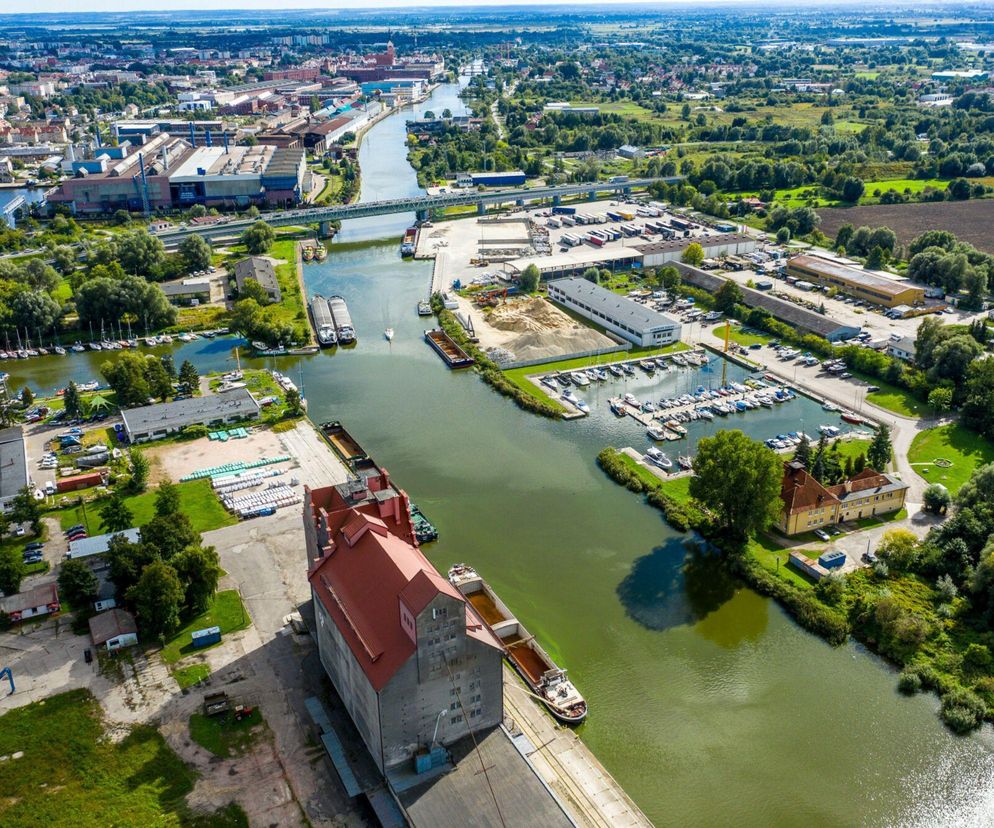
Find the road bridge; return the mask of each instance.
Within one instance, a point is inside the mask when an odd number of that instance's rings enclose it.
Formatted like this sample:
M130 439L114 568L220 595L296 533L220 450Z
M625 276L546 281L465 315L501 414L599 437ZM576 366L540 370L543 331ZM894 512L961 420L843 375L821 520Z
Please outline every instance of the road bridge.
M655 183L676 183L683 180L682 176L657 178L640 178L615 181L591 182L551 186L481 191L473 190L342 205L316 206L267 213L259 217L274 227L319 224L323 235L330 235L331 221L382 215L414 212L420 220L427 219L433 210L462 206L476 206L479 213L483 215L488 205L513 203L522 207L526 202L547 201L557 205L564 198L586 197L592 200L602 193L629 193L634 189L643 189ZM168 248L174 246L193 233L208 239L226 238L238 235L259 219L236 219L208 226L176 227L161 231L156 234Z
M18 195L0 208L0 216L10 229L16 229L16 225L17 219L27 213L27 202L23 195Z

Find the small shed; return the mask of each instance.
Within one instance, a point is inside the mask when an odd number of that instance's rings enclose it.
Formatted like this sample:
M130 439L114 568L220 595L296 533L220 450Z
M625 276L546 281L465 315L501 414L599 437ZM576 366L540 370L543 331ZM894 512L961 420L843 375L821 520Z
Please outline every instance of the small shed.
M61 606L55 582L37 586L28 590L4 597L0 601L0 610L8 614L11 620L16 622L33 617L60 612Z
M56 488L59 493L75 491L104 484L104 479L102 473L94 471L62 478L56 481Z
M834 550L823 553L818 560L819 564L827 569L833 569L843 567L846 561L846 557L845 553L839 550Z
M138 643L136 622L133 616L128 612L119 608L114 608L90 618L89 625L91 636L96 647L112 652L125 647L134 646Z

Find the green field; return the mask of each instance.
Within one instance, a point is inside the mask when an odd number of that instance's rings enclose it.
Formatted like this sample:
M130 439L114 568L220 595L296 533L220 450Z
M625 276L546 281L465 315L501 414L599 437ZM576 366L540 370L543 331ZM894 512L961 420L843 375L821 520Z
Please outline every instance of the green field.
M898 414L910 417L928 417L934 415L934 411L925 403L918 400L907 390L887 383L881 380L865 377L861 377L867 382L878 385L881 390L867 393L866 400L880 407Z
M747 545L747 553L753 556L762 566L785 580L805 589L813 588L813 583L788 563L789 559L789 552L778 545L768 536L764 534L757 537L751 537Z
M0 762L0 825L9 826L47 825L80 828L106 828L110 826L247 826L244 812L233 805L210 816L192 813L184 801L193 788L197 775L172 751L154 726L135 726L121 742L105 738L105 728L99 704L87 690L74 690L10 711L0 718L0 755L7 757L23 751L24 757Z
M225 509L213 492L209 480L197 480L176 484L180 494L180 511L188 516L195 532L203 532L234 524L238 520ZM77 506L62 510L58 513L61 526L63 530L77 524L83 524L90 536L102 533L99 512L100 502L91 502L83 506ZM140 494L124 498L124 502L133 514L133 524L140 527L154 517L155 489Z
M908 459L917 474L930 483L941 483L954 495L969 478L977 467L994 462L994 445L980 436L960 425L952 423L918 433L915 437L908 453ZM946 468L933 464L937 459L950 461L952 465Z
M766 344L774 339L770 335L750 329L744 329L739 325L732 324L729 330L729 340L737 344L747 347L753 344ZM727 327L723 323L716 326L712 329L712 334L723 343L725 336L725 329Z
M161 652L162 661L166 664L174 664L186 655L203 652L211 648L194 649L191 644L191 632L213 626L219 626L223 635L247 628L251 623L250 617L242 602L237 590L218 591L207 610L189 621L166 643Z

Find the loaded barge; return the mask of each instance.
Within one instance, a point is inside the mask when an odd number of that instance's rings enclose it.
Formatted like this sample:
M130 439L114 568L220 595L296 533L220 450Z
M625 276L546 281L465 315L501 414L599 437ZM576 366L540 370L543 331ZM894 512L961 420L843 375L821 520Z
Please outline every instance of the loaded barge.
M406 230L401 246L401 253L403 257L413 257L415 252L418 232L417 227L411 227Z
M461 368L471 366L475 361L446 333L440 329L434 329L424 331L425 339L437 352L450 368Z
M310 301L309 306L312 321L318 342L321 347L332 347L338 342L335 330L335 325L327 299L319 294L315 294Z
M511 613L507 607L474 569L464 564L457 564L449 569L448 579L465 597L480 618L501 642L508 660L530 688L542 701L557 720L567 724L577 724L583 721L588 713L585 700L567 676L567 672L556 665L536 640Z
M380 474L380 469L339 421L321 423L320 432L335 454L342 460L353 475L362 478ZM419 545L438 540L438 531L414 502L409 501L409 510L415 537Z
M334 323L337 340L339 344L346 345L355 342L356 338L355 332L347 306L343 297L336 295L328 298L328 304Z

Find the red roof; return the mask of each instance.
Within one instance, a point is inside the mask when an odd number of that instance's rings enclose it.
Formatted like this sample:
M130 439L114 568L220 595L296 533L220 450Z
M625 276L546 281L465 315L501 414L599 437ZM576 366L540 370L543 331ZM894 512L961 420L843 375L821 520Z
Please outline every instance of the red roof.
M788 462L784 464L784 474L781 495L787 514L793 514L815 508L819 506L838 503L837 498L816 479L808 473L800 463Z
M439 593L465 604L462 594L438 573L416 545L406 494L391 487L386 471L365 480L366 488L349 484L306 491L305 520L315 521L320 555L311 568L309 579L316 597L332 618L374 690L380 691L416 650L416 643L401 624L401 603L416 617ZM482 632L475 617L469 616L466 633L498 645Z

